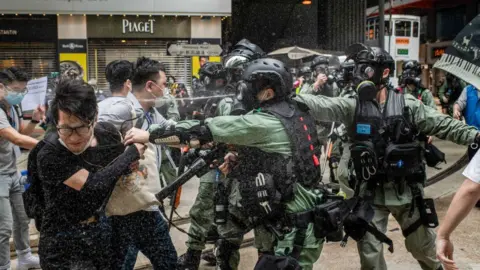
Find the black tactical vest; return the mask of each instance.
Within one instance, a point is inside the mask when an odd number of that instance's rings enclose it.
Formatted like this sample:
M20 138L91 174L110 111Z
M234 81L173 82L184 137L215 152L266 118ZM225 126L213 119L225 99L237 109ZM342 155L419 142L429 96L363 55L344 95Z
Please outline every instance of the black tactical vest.
M299 183L308 188L316 185L320 175L320 169L318 157L314 155L314 150L318 143L314 119L308 112L306 108L302 108L296 103L281 102L263 107L262 112L270 113L276 117L282 122L291 144L292 156L287 157L277 153L268 153L255 148L239 148L239 165L231 175L239 179L240 191L242 198L241 203L246 212L247 216L255 222L282 213L283 203L292 199L294 183Z
M380 106L375 100L369 101L361 101L357 98L357 104L354 124L349 132L353 142L351 147L352 157L357 177L364 180L368 180L375 176L384 176L398 178L408 177L422 172L423 166L423 149L420 144L417 130L413 123L413 116L409 108L405 106L405 96L397 90L389 89L388 96L382 113Z

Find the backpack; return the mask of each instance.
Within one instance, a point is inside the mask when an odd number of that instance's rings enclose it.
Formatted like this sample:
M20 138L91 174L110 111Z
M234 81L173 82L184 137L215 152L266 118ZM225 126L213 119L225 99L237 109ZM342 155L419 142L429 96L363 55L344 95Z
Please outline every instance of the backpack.
M26 213L29 218L34 219L36 228L40 231L42 223L43 214L45 207L45 201L41 183L38 174L37 156L46 142L45 140L41 140L30 152L28 158L28 163L27 168L28 172L27 177L27 183L31 185L29 187L23 194L23 200Z

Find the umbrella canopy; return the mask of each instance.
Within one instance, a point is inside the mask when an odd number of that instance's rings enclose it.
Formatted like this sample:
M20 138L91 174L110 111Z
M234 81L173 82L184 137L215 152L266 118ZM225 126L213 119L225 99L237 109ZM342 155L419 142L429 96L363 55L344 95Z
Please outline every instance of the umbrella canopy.
M477 15L456 37L452 42L452 46L448 47L440 59L435 63L434 68L438 68L450 73L480 89L480 15Z
M267 55L272 56L274 56L287 55L289 59L296 60L300 59L314 55L322 55L321 53L311 50L295 46L291 47L288 47L279 49L272 52Z

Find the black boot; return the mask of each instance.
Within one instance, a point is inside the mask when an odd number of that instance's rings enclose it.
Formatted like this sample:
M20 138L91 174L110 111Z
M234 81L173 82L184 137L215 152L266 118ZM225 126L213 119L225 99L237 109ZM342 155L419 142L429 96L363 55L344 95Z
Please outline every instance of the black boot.
M238 245L236 245L224 239L219 239L216 244L215 255L217 262L216 266L216 270L232 270L233 268L230 264L230 257L241 247Z
M193 250L189 248L186 253L180 256L177 261L177 270L198 270L199 268L202 251Z
M207 262L209 266L215 266L216 264L216 258L214 253L211 249L210 251L207 251L203 253L202 252L201 259Z

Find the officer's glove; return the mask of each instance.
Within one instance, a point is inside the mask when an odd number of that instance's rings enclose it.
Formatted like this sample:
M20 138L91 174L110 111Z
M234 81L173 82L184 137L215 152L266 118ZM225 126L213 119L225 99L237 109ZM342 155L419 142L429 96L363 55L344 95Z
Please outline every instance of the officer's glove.
M199 122L192 125L180 124L163 127L156 128L151 130L150 134L149 141L156 144L186 144L192 147L198 147L213 141L213 137L210 131L207 126L200 122Z

